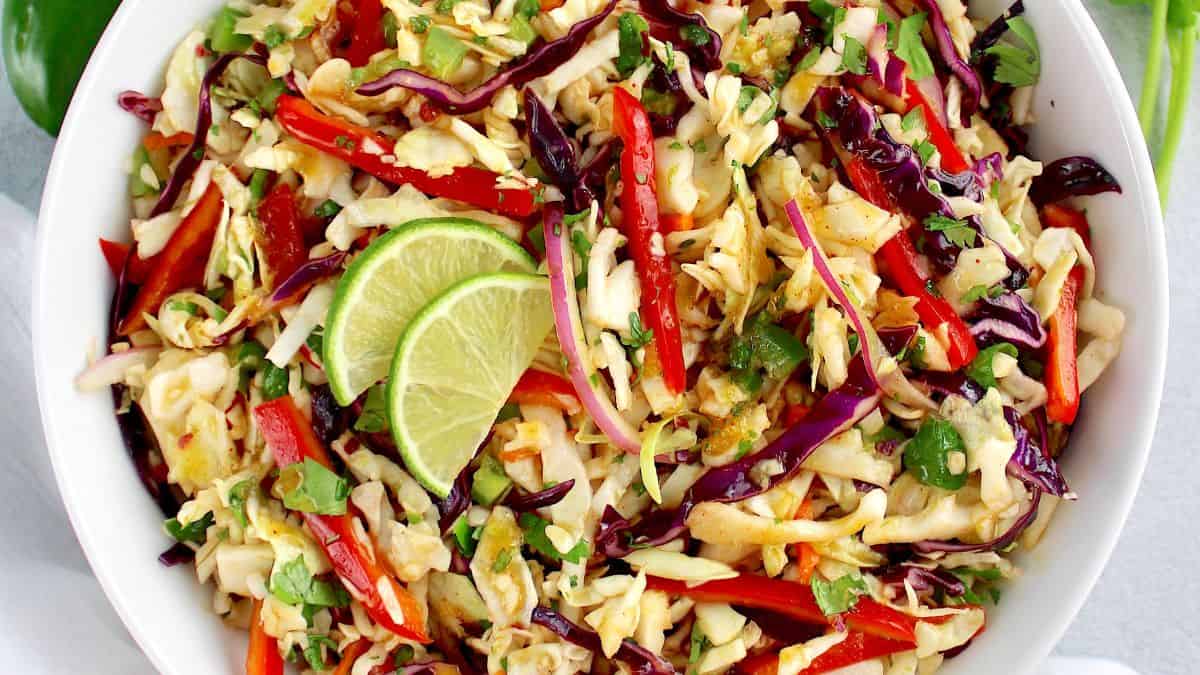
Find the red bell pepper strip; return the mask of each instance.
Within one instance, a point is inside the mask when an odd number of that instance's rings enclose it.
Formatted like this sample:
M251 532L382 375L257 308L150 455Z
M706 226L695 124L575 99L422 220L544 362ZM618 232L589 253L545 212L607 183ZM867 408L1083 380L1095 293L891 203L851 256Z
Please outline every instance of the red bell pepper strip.
M119 278L128 257L132 251L136 252L136 246L99 238L99 244L102 254L115 278ZM142 284L153 267L156 257L142 258L135 254L133 258L128 260L129 268L126 272L128 281L136 285Z
M261 619L261 608L263 603L262 599L254 599L251 617L250 636L245 665L246 675L284 675L284 662L278 651L276 639L265 632Z
M345 55L352 67L361 67L367 65L371 56L385 48L386 46L382 22L384 11L380 0L357 0L355 10L354 28L351 36L351 41Z
M553 407L572 415L581 411L581 404L571 382L560 376L541 370L529 369L522 375L509 397L509 401L518 405L529 404Z
M125 244L108 240L100 237L98 241L103 256L114 278L119 278L123 269L126 258L130 251L130 246Z
M263 251L275 286L285 280L308 259L298 210L292 189L285 183L278 183L258 206L257 212L258 218L262 225Z
M949 130L944 126L931 105L927 102L920 89L910 80L906 80L904 101L906 108L906 112L910 112L917 107L921 107L929 142L936 147L941 156L941 167L945 170L952 173L960 173L971 168L955 141Z
M624 89L616 88L614 92L613 130L623 141L620 168L623 188L621 193L622 227L629 242L629 248L640 278L643 307L643 318L653 331L653 339L667 389L674 394L682 393L686 387L686 371L683 360L681 332L677 313L674 278L670 259L666 252L660 227L655 180L654 138L648 115L639 100Z
M1084 281L1085 271L1083 267L1077 266L1071 270L1063 287L1058 306L1048 322L1048 355L1045 371L1048 398L1046 406L1048 420L1071 425L1077 416L1080 400L1077 366L1077 313L1078 297Z
M864 661L912 649L912 645L906 642L887 639L856 631L850 631L845 640L814 659L808 667L801 671L799 675L817 675L835 670ZM766 653L744 660L736 666L735 671L738 675L778 675L779 655L775 653Z
M690 587L686 582L648 576L648 589L665 591L670 595L684 596L700 602L721 602L773 611L807 623L832 626L831 619L822 613L808 584L750 574L742 574L737 577L707 582ZM862 596L854 607L841 615L849 628L878 637L905 643L909 648L916 643L915 631L917 619ZM938 623L947 619L930 618L922 620Z
M373 620L399 636L424 643L431 642L425 630L423 613L414 598L379 564L384 558L361 542L355 532L353 512L349 511L341 516L329 516L303 512L306 524L330 560L335 572L350 593L363 607ZM256 422L280 469L310 458L330 469L334 469L325 448L289 395L259 405L253 410ZM389 587L403 616L398 621L388 610L380 587Z
M887 265L889 276L903 294L918 298L916 310L927 330L934 333L945 324L948 360L952 369L958 369L970 363L979 351L965 323L946 300L932 291L929 277L918 266L916 252L906 231L902 230L880 248L879 254ZM857 191L867 200L885 210L894 211L894 207L877 174L869 169L857 157L849 156L844 164L848 176Z
M323 114L305 100L286 95L278 97L276 119L288 133L303 143L336 157L391 184L410 184L424 193L457 200L511 217L524 218L537 210L533 190L515 188L497 189L495 184L499 174L477 167L459 167L448 175L435 178L421 170L388 163L383 159L392 155L395 143L392 139L341 119Z
M203 273L223 210L223 197L216 183L211 183L203 195L175 230L163 251L153 257L153 266L139 290L127 315L118 322L117 334L127 336L146 326L143 313L156 313L163 301L172 293L183 288L199 285L203 280Z
M165 136L158 132L152 132L143 138L143 146L149 151L179 147L185 147L191 145L194 139L193 134L186 132L179 132L170 136Z
M1066 227L1076 231L1084 242L1086 248L1091 249L1091 237L1090 224L1084 212L1061 204L1048 204L1042 208L1040 216L1043 228Z

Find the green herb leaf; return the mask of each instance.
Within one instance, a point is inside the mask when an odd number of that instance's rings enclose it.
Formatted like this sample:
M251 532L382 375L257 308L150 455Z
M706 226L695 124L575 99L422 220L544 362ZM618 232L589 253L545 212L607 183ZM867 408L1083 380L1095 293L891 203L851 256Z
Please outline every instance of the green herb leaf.
M214 515L210 510L200 518L182 526L176 518L168 519L164 524L167 533L179 542L191 542L201 544L206 540L207 529L214 523Z
M518 0L514 7L515 14L528 20L536 16L541 10L540 2L537 0Z
M229 506L233 510L235 517L243 528L248 527L248 521L246 513L246 503L251 492L255 486L255 482L248 479L239 482L230 488L228 495Z
M824 128L829 129L837 127L837 122L830 117L825 111L817 111L817 120L819 125Z
M688 664L693 665L697 664L711 644L700 628L698 622L694 622L691 631L689 643L689 649Z
M410 27L413 33L421 34L426 32L430 27L432 20L428 15L416 15L409 18Z
M937 150L933 144L927 140L922 140L913 146L918 155L922 165L927 165ZM933 189L933 185L931 185L931 190Z
M925 219L924 224L925 229L932 232L940 232L953 244L962 248L970 248L975 245L977 232L969 226L965 220L960 220L939 215L932 215Z
M465 557L469 558L473 556L476 549L478 532L479 528L474 528L469 525L465 515L458 518L452 528L452 532L456 544L460 551Z
M967 292L962 295L961 300L962 303L972 303L980 300L988 294L988 287L982 284L978 284L971 287Z
M327 670L328 667L322 647L323 645L327 647L332 651L336 653L337 647L337 642L326 636L318 634L309 634L307 640L307 645L303 650L303 655L312 670L319 671Z
M1040 77L1040 51L1036 35L1032 27L1024 17L1017 16L1007 19L1006 24L1017 40L1009 42L1000 42L987 49L985 53L997 59L996 68L994 77L996 81L1017 86L1030 86L1037 83Z
M622 343L630 349L635 350L643 347L653 341L654 337L653 329L645 329L642 324L640 316L637 312L631 312L629 316L630 332L629 338L621 338Z
M628 78L647 58L644 53L645 43L644 35L649 29L648 23L641 15L631 12L624 12L618 19L618 34L619 54L615 62L618 72L622 78Z
M305 340L305 345L319 358L323 358L323 328L318 325Z
M254 102L259 109L273 115L276 110L276 105L279 97L286 91L287 87L285 82L282 78L278 78L267 81L262 90L258 94L254 100Z
M256 205L262 200L266 193L266 184L271 172L265 169L255 169L251 177L249 188L251 195L251 204Z
M925 368L926 363L925 361L926 339L924 335L917 335L915 342L908 348L907 353L908 360L911 365L916 368L921 369Z
M303 462L290 465L281 471L280 478L284 485L291 487L284 495L283 503L286 507L293 510L324 515L341 515L346 513L347 501L350 491L349 485L345 479L311 458L306 458Z
M314 578L310 572L301 554L283 565L271 576L269 591L275 596L285 603L292 605L311 605L317 607L344 607L349 605L349 596L342 587Z
M383 31L386 45L390 48L395 49L397 45L398 21L396 15L390 11L386 11L381 21Z
M566 553L560 553L545 533L550 523L530 512L522 513L519 524L524 533L526 544L539 553L553 560L561 560L573 563L577 563L587 558L590 554L589 543L581 539Z
M263 36L263 42L270 50L278 47L289 39L281 27L273 24L265 29Z
M923 106L917 106L903 116L901 126L903 131L910 131L924 126Z
M665 93L648 86L643 88L641 96L641 101L647 112L665 116L669 116L673 115L678 105L678 101L675 95L669 92Z
M680 36L685 40L694 46L701 47L708 45L711 41L711 37L708 31L698 24L686 24L679 28Z
M864 45L855 39L849 36L843 36L845 44L843 50L841 67L849 72L860 75L864 75L867 73L866 64L866 49Z
M966 374L969 378L977 382L986 389L997 386L997 382L993 370L993 362L996 355L1002 353L1014 358L1018 358L1018 350L1014 345L1004 342L989 347L980 351L967 367Z
M903 456L903 465L922 483L949 490L957 490L965 484L967 476L965 469L962 473L952 473L948 465L950 452L965 452L965 445L960 435L949 422L928 417L922 424L917 433L904 447Z
M903 441L907 438L904 433L890 426L885 425L877 432L868 436L866 440L873 444L877 444L892 441Z
M354 424L354 430L370 433L377 433L389 430L385 384L376 384L369 389L364 403L362 412Z
M199 306L195 302L187 301L173 300L167 303L167 309L171 311L185 313L194 316L198 315L200 310Z
M493 573L500 573L507 569L511 562L513 554L513 549L506 548L499 553L492 565L491 569Z
M818 47L812 47L798 63L796 66L796 71L807 71L819 60L821 53L821 49Z
M868 589L860 574L847 574L831 582L826 581L818 575L813 575L810 584L815 600L824 615L830 616L842 613L851 609L857 604L859 596L867 594Z
M896 55L909 66L909 77L914 80L920 80L934 75L934 66L922 39L921 33L926 21L926 13L917 13L903 19L900 23L897 39Z

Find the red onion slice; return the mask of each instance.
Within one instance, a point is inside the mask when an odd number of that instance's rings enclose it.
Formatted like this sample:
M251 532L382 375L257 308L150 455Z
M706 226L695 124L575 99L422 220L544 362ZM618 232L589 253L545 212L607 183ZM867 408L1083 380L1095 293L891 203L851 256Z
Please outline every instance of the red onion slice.
M567 372L579 398L601 432L605 434L613 445L630 454L639 454L641 445L639 434L619 413L600 383L600 377L586 355L588 349L574 284L575 274L572 253L563 223L563 210L560 204L549 204L544 210L544 232L551 287L551 297L557 336L568 365Z
M216 81L235 60L244 58L260 65L266 65L266 57L255 54L243 54L229 53L221 56L211 65L202 80L200 87L197 122L192 141L181 156L172 174L168 179L159 198L150 213L151 219L172 209L184 185L193 175L203 160L209 130L212 124L211 90Z
M158 356L162 349L157 347L141 347L113 353L97 360L76 377L75 384L78 389L85 392L97 391L122 382L127 371L134 366L141 365L149 366Z
M156 116L163 108L161 99L150 97L133 90L127 90L120 93L117 100L119 107L137 117L148 124L153 124Z
M794 198L787 203L785 210L802 245L813 254L813 264L831 297L839 305L859 336L859 342L864 364L871 379L890 396L907 405L934 411L939 407L927 396L914 387L905 377L896 363L881 379L877 368L883 360L891 356L880 340L871 323L863 317L860 311L850 298L832 270Z
M530 81L548 74L566 62L580 50L591 31L604 21L616 6L616 0L611 0L599 13L576 23L564 37L540 45L509 67L468 92L463 92L451 85L429 76L404 68L398 69L357 88L356 92L364 96L376 96L394 87L401 87L416 91L447 112L454 114L467 114L487 107L496 93L509 84L518 88Z

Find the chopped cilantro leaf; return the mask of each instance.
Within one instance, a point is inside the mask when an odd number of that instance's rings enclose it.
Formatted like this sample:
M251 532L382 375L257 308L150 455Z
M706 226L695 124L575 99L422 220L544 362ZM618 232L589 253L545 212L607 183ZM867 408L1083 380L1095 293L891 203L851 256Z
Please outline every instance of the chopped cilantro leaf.
M857 574L847 574L831 582L823 580L818 574L813 576L810 584L815 600L824 615L831 616L845 612L853 608L857 604L859 596L869 593L867 587L861 576Z

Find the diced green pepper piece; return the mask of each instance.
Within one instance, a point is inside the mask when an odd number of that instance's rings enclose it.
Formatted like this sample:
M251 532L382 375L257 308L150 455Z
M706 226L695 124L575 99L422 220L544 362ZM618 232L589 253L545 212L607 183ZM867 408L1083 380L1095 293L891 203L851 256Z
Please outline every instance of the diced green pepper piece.
M153 171L148 152L144 146L139 144L133 155L132 164L132 171L130 177L130 193L134 198L153 196L159 194L159 188L148 184L142 177L143 166L150 166Z
M422 50L422 60L435 76L441 79L448 79L460 66L467 51L467 46L439 27L431 27Z
M268 81L256 97L255 102L259 109L269 114L274 115L276 108L276 104L279 96L286 92L287 86L282 78L276 78Z
M251 194L251 202L252 206L256 206L264 197L266 193L266 184L271 172L265 169L255 169L252 175L249 185L249 190Z
M248 35L237 33L236 26L237 20L249 15L234 8L226 6L216 16L211 27L209 35L209 43L213 51L220 53L233 52L243 52L253 46L253 38Z
M950 465L950 453L955 452L966 453L966 447L964 441L949 421L927 418L922 424L917 433L903 448L903 465L909 471L922 483L948 490L957 490L965 485L968 472L954 473Z
M505 496L512 486L512 482L505 472L503 467L497 459L490 454L485 454L478 469L475 474L471 489L472 499L483 506L492 506Z
M268 361L264 361L265 367L263 373L262 395L265 402L279 398L288 394L290 375L287 368L280 368Z

